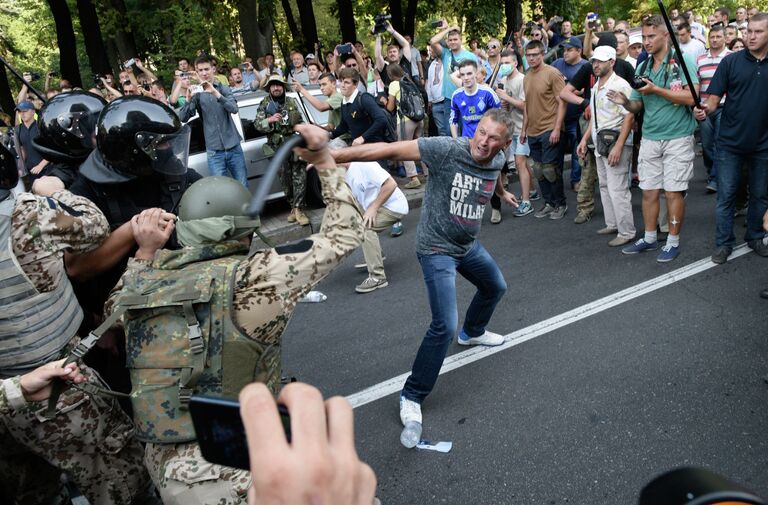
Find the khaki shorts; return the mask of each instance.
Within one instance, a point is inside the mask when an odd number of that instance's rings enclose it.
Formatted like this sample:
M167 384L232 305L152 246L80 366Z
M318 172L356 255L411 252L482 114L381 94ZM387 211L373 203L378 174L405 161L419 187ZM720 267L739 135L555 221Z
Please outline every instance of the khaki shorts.
M661 189L672 192L687 191L689 182L693 176L693 164L695 155L694 148L694 136L689 136L668 140L657 140L642 139L639 152L638 172L641 190L654 190Z

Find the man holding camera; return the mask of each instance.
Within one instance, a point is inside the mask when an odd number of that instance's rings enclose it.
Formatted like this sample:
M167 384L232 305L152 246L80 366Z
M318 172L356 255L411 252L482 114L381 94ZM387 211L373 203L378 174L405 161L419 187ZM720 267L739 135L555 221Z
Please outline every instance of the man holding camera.
M217 82L215 78L215 69L209 56L203 55L196 59L195 66L201 87L199 92L194 92L190 99L179 112L179 117L184 123L197 114L201 116L210 175L229 175L247 187L247 175L244 157L240 143L241 139L231 115L238 112L238 106L229 88ZM177 103L181 87L176 87L173 91L170 102Z
M432 102L432 111L439 128L439 134L445 136L451 136L450 126L451 98L457 87L449 76L458 69L461 60L469 60L477 62L477 57L472 53L462 48L462 35L458 26L449 26L446 20L433 23L434 28L441 28L441 31L430 39L430 46L433 56L441 58L443 71L442 90L443 102ZM441 43L444 38L448 47L443 47ZM441 115L441 120L436 119Z
M285 138L291 136L296 125L304 122L299 105L294 98L286 96L287 84L283 78L273 74L267 81L265 89L270 94L259 104L254 121L254 125L257 130L267 134L267 142L264 146L265 154L269 157L279 148ZM300 159L296 154L292 153L283 166L281 172L281 178L282 188L292 209L288 218L288 222L296 222L302 226L309 225L310 221L302 210L305 206L306 182L306 163Z
M691 83L698 93L698 79L695 64L689 56L683 54L684 62L677 62L678 57L670 48L670 35L662 17L657 15L645 19L642 29L644 45L650 56L647 60L638 66L635 78L631 84L634 89L630 97L612 90L607 93L608 98L635 114L644 109L644 117L638 167L640 187L643 191L643 218L645 226L645 235L633 244L622 249L622 253L630 255L658 249L657 233L656 229L660 205L660 191L664 191L667 201L669 232L666 244L658 255L657 261L663 263L671 261L680 256L679 237L685 210L684 194L693 175L695 119L691 109L695 104L683 74L682 63L689 69Z
M388 65L401 65L406 75L411 75L411 63L412 53L410 43L399 33L393 28L389 21L385 21L386 31L394 38L387 46L386 61L382 55L382 50L381 33L376 33L375 52L375 68L378 71L385 86L388 87L390 79L387 73L387 69Z

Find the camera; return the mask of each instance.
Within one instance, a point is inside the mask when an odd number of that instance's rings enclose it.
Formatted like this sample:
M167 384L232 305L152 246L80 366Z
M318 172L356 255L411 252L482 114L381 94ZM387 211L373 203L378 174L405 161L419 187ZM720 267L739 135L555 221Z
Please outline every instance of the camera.
M430 24L431 28L435 29L437 28L441 28L442 26L442 20L435 20L437 21L432 21Z
M635 76L629 83L632 88L635 89L639 89L644 87L648 84L647 83L644 79L649 79L650 81L650 78L646 76Z
M39 80L41 77L42 76L38 73L30 71L31 72L26 72L28 73L30 77L29 80L32 81Z
M340 55L344 55L345 54L352 53L352 49L353 47L351 43L345 43L347 44L340 45L337 47L339 56Z
M180 72L179 76L182 78L188 78L192 76L192 73L190 72Z
M94 74L93 77L93 81L96 87L101 89L105 86L104 85L101 80L104 76L98 74Z
M391 19L391 15L385 14L377 14L374 18L374 25L373 34L378 34L383 33L387 31L387 21Z
M599 18L598 14L593 12L589 12L587 16L588 25L590 29L596 29L598 24Z
M240 64L239 67L242 72L246 72L248 68L248 65L246 64Z

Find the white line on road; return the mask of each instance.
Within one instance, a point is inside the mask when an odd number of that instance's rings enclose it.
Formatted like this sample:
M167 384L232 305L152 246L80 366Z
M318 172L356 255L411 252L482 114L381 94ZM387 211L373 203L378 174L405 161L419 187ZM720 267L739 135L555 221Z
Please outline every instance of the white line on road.
M440 371L440 375L464 366L581 320L710 269L718 266L707 257L678 269L620 291L532 325L505 335L505 343L496 347L477 346L446 358ZM407 372L346 397L354 409L400 391L410 372ZM745 243L734 249L729 261L752 252Z

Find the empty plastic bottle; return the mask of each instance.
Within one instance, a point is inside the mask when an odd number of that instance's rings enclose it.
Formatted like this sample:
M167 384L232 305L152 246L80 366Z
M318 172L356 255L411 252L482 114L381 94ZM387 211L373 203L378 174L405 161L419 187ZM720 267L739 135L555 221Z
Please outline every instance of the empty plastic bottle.
M317 291L310 291L306 296L299 300L299 302L306 303L313 303L322 302L327 300L327 296L322 293L323 292Z
M416 421L410 421L406 423L404 428L401 433L400 440L402 445L407 448L413 448L418 444L421 438L422 430L422 424Z

